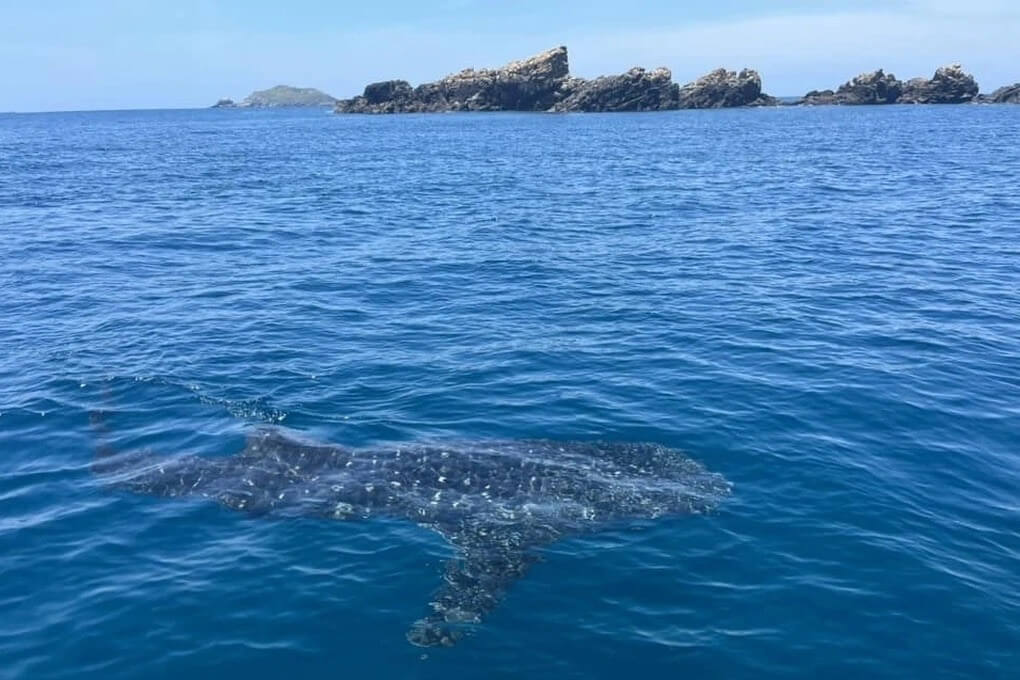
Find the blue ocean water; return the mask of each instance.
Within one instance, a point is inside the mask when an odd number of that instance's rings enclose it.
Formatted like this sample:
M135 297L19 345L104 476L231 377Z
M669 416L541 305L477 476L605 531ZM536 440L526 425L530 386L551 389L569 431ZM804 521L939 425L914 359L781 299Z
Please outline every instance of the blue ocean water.
M592 115L448 115L365 118L296 111L107 112L0 116L0 678L358 677L419 678L819 677L1020 678L1020 107L870 107ZM97 446L88 413L107 409L117 446L214 455L236 452L249 428L270 423L318 440L354 446L433 439L551 438L650 441L682 449L734 482L734 495L713 515L647 521L556 543L473 635L449 650L413 648L403 636L435 591L451 550L438 535L399 521L251 520L214 505L134 496L98 484L88 466Z

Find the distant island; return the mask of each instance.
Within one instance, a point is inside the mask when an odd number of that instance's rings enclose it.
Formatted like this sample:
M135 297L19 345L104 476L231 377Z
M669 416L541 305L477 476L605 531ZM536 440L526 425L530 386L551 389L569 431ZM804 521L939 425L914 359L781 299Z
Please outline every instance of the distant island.
M862 74L843 84L837 90L811 91L796 104L808 105L870 105L893 104L951 104L974 103L1020 103L1020 83L1001 88L989 95L979 95L979 87L973 76L964 72L961 64L953 64L939 68L931 79L915 78L905 82L899 80L892 74L887 74L882 70Z
M917 78L904 82L881 70L858 76L834 90L813 91L794 101L784 101L763 93L759 72L747 68L739 72L717 69L684 86L673 82L670 69L662 67L650 71L637 66L620 75L604 76L589 80L570 76L567 49L561 46L496 69L468 69L416 87L403 79L369 83L361 96L335 102L336 113L376 114L475 111L570 112L660 111L667 110L804 105L1020 103L1020 83L1001 88L990 95L981 95L976 81L957 64L939 68L931 79Z
M315 88L298 88L285 85L279 85L268 89L256 91L251 94L240 102L236 103L231 99L221 99L211 108L272 108L295 107L332 107L338 102L335 98Z

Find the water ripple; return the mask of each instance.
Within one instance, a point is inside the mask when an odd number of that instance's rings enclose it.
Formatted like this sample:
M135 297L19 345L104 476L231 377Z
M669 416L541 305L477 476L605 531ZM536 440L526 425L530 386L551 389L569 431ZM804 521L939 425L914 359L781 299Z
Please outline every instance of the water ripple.
M0 116L0 566L0 678L205 676L213 668L253 678L337 674L388 677L580 678L665 675L1004 678L1014 676L1020 648L1020 460L1016 426L1020 419L1019 111L1006 107L886 107L574 116L465 115L358 118L291 112L208 111ZM687 450L735 483L735 497L715 516L628 525L555 544L478 632L458 648L424 654L404 642L404 628L431 596L450 549L436 534L397 522L250 521L209 506L124 496L99 486L88 470L96 442L87 414L107 410L116 447L217 456L237 451L248 427L283 423L312 437L352 445L409 440L549 437L655 441Z

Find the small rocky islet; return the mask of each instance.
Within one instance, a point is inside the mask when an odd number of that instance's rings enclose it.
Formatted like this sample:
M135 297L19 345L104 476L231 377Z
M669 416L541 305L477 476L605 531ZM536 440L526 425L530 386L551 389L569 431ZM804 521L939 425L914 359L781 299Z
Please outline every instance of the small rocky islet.
M368 84L362 95L335 102L335 112L366 114L505 111L536 112L599 112L652 111L798 105L946 104L955 103L1020 103L1020 84L1001 88L990 95L981 95L975 79L957 63L939 68L931 79L917 78L904 82L881 70L863 74L833 90L813 91L794 101L784 101L763 93L760 74L748 68L739 72L717 69L686 85L674 83L669 68L646 69L637 66L622 74L586 79L570 76L567 48L561 46L524 60L516 61L495 69L468 69L413 88L407 80L391 80Z
M1020 82L1012 85L1001 87L988 96L982 96L981 101L991 103L1005 103L1020 104Z
M799 103L807 105L865 105L888 104L958 104L976 102L1002 103L1017 102L1020 94L1020 86L1003 88L988 96L979 95L979 86L973 76L965 72L959 63L938 68L931 79L915 78L904 82L881 70L862 74L843 84L837 90L811 91Z
M212 108L274 108L297 107L331 107L336 105L337 99L315 88L301 88L284 85L279 85L268 89L255 91L239 103L227 98L219 100Z

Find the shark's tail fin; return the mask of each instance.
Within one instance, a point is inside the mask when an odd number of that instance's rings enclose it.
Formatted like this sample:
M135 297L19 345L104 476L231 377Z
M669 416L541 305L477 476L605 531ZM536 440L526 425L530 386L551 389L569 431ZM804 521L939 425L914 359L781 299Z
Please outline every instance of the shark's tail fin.
M114 447L111 441L111 432L108 422L108 411L106 406L110 401L110 390L107 388L103 405L89 412L89 422L95 441L95 450L90 467L93 474L99 476L110 476L130 469L138 463L141 454L118 452Z
M115 450L110 442L110 432L105 411L100 407L89 412L89 421L95 440L96 447L91 466L92 473L100 475L109 474L117 469Z
M214 481L219 461L206 459L196 456L161 456L147 449L130 448L123 450L116 448L108 421L109 409L100 407L89 411L89 420L95 443L94 453L90 466L91 473L98 478L101 485L146 494L167 497L186 496L204 492L209 482ZM110 403L108 390L106 403Z

